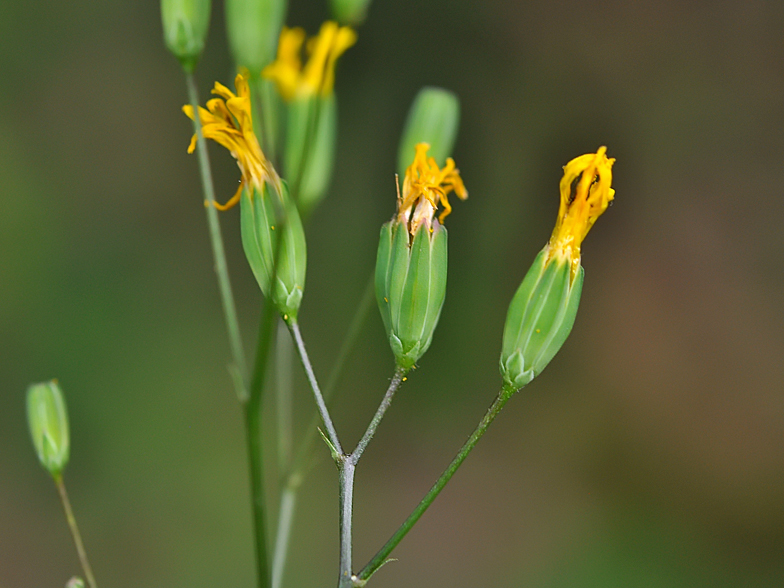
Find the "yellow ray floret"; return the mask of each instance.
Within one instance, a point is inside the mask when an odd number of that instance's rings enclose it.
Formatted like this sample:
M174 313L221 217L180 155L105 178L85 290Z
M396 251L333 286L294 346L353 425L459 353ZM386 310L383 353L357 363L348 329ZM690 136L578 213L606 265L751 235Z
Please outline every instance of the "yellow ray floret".
M262 71L262 76L275 82L281 95L285 100L290 101L300 95L309 96L317 94L328 96L334 89L335 65L338 57L356 42L356 33L349 27L339 27L335 21L327 21L322 26L318 35L308 40L305 47L309 56L303 69L300 53L305 40L304 29L283 27L279 40L277 59Z
M469 196L452 158L447 158L445 165L441 170L433 157L427 157L427 152L431 146L426 143L418 143L415 148L415 157L413 163L407 168L403 186L402 194L399 198L397 215L400 222L410 222L410 230L412 234L422 222L427 222L428 226L439 204L444 208L438 219L441 224L452 209L448 200L449 193L453 191L459 198L464 200Z
M558 218L549 243L550 257L557 255L569 259L572 264L572 274L576 274L580 261L580 248L583 240L596 220L606 209L614 197L615 191L611 188L612 178L612 169L615 159L606 157L606 147L600 147L596 154L585 154L570 161L564 168L564 174L560 184L560 205Z
M276 172L264 155L254 133L251 112L250 92L246 75L241 73L236 76L235 83L237 94L216 81L212 93L220 97L207 101L207 109L199 107L199 114L204 138L215 141L226 148L236 160L242 176L240 186L232 198L224 206L215 202L215 207L223 211L237 204L245 187L252 196L254 190L261 191L263 184L269 181L279 190L280 180ZM192 121L194 117L192 105L185 105L182 110ZM192 153L196 147L197 137L194 133L187 153Z

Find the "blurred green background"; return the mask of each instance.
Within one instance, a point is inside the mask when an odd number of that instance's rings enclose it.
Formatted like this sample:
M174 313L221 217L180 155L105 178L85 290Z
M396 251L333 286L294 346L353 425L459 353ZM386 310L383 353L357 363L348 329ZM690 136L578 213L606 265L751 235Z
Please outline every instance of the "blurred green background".
M555 221L562 164L606 144L615 163L616 201L584 243L586 280L581 309L571 338L543 375L511 402L448 487L371 583L376 586L576 588L621 587L769 587L784 585L784 272L782 173L784 144L784 4L754 0L605 2L484 0L374 1L357 43L341 60L337 82L340 146L331 194L314 215L309 231L309 274L300 321L318 374L325 376L373 265L379 227L393 212L397 140L410 102L421 85L438 84L460 94L463 119L454 155L471 195L449 218L451 261L447 299L432 347L402 390L359 467L355 497L355 556L357 568L369 559L421 498L489 405L499 385L497 362L506 305ZM228 347L212 265L195 157L185 154L192 127L179 108L187 99L180 67L163 46L158 2L5 0L0 5L0 440L0 588L60 586L79 568L55 490L34 456L24 419L24 390L30 382L58 377L69 400L73 455L65 476L100 586L252 586L253 579L248 494L241 417L226 370ZM302 489L286 586L334 586L337 567L337 475L325 452ZM393 367L378 315L374 310L332 413L347 446L356 442L380 399ZM241 251L237 210L221 215L245 339L251 351L261 298ZM197 73L203 100L214 80L231 81L221 1L216 1L206 53ZM233 195L239 171L225 150L211 147L219 199ZM287 21L314 32L328 13L324 3L296 0ZM301 378L297 382L297 424L306 427L314 405Z

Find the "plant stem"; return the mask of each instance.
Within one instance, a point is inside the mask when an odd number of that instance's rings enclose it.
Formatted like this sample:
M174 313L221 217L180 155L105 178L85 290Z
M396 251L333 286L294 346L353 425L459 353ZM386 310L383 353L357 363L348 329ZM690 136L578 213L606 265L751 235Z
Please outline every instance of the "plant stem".
M278 320L276 343L275 363L276 369L276 390L277 440L278 468L279 472L286 472L290 466L292 449L292 341L285 324L283 320Z
M68 525L72 535L81 565L83 569L87 583L92 588L98 588L81 538L81 536L71 506L63 479L61 473L53 477L64 509Z
M317 437L320 414L316 412L300 443L293 462L287 470L280 499L277 531L274 549L272 573L272 588L280 588L286 561L294 510L296 505L298 489L304 479L307 466L313 451L313 444ZM334 362L323 393L325 402L330 402L348 358L355 347L374 299L374 277L372 273L358 305Z
M356 466L391 403L395 393L402 382L407 370L398 366L386 392L365 433L352 453L343 457L339 464L340 492L340 568L338 588L354 588L356 579L352 571L352 531L353 485Z
M206 142L203 136L201 123L199 115L199 103L198 94L193 74L187 72L186 77L189 100L194 112L194 129L197 136L197 150L203 190L205 197L205 204L216 273L234 366L234 370L240 373L243 381L247 374L247 367L228 270L217 211L214 206L215 199L213 183ZM240 400L245 393L244 386L242 390L237 390ZM238 378L234 378L236 387Z
M297 492L296 487L286 486L281 493L280 506L277 531L273 558L272 575L272 588L280 588L282 583L283 576L287 555L291 529L297 498Z
M375 433L378 426L391 403L395 393L402 382L407 371L405 368L398 367L388 388L374 416L365 433L352 453L348 458L355 466Z
M318 409L325 427L327 436L335 453L339 456L343 456L343 451L336 431L318 384L302 338L298 324L295 320L288 319L287 324L294 340L297 350L308 380L314 395Z
M259 327L258 343L253 377L251 381L249 393L243 404L253 516L255 555L257 571L257 580L259 588L266 588L270 581L267 554L263 455L261 421L262 390L266 377L276 312L272 300L265 300Z
M506 403L511 398L515 391L504 388L500 392L477 427L441 476L410 515L369 563L360 571L354 584L356 586L361 586L386 562L389 555L408 532L417 522L460 466Z
M352 520L353 498L353 487L356 464L348 455L339 465L339 474L340 486L339 491L340 513L340 567L338 588L350 588L354 587L352 567Z

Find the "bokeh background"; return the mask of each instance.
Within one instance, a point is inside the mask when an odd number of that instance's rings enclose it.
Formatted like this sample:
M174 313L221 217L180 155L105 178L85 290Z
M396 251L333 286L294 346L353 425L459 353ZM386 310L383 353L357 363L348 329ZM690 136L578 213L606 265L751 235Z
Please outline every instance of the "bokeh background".
M506 307L525 270L549 236L557 209L562 164L606 144L615 163L616 201L584 243L586 282L580 313L570 340L542 376L511 402L455 478L371 583L383 587L771 587L784 585L784 263L782 171L784 160L784 4L761 0L608 2L480 0L375 0L355 47L341 59L337 85L340 108L340 148L330 197L315 213L309 232L308 284L300 321L318 373L325 377L373 265L379 226L392 214L397 143L408 106L422 84L441 85L460 94L463 123L454 154L471 195L449 218L451 258L447 300L433 345L403 389L360 464L356 488L355 549L357 568L368 560L421 498L489 405L499 385L497 362ZM179 66L163 47L158 2L5 0L0 5L0 588L60 586L79 568L54 488L35 458L26 429L23 398L27 383L58 377L68 397L72 425L72 459L65 478L100 585L118 587L253 586L251 534L241 415L226 370L228 348L208 242L196 158L185 154L192 127L179 110L187 95ZM325 451L303 486L285 586L333 586L337 569L337 477ZM354 445L378 403L394 366L375 310L349 367L334 414L345 445ZM237 210L221 215L246 345L251 352L261 298L241 252ZM214 80L231 80L221 1L215 1L207 51L197 73L203 98ZM314 32L329 12L323 2L293 0L288 21ZM217 190L222 200L233 193L239 172L226 151L212 148ZM311 420L312 401L301 377L295 384L298 433Z

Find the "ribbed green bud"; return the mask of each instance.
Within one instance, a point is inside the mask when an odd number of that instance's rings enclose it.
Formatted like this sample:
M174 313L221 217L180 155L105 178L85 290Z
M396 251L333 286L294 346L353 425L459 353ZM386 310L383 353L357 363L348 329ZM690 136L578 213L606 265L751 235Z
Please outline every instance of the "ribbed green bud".
M332 0L330 1L333 16L340 24L357 26L365 20L370 0Z
M460 107L458 97L452 92L436 87L425 87L420 90L410 108L404 130L399 147L398 160L398 173L403 177L414 153L415 147L418 143L428 143L430 147L429 155L434 157L439 166L443 166L447 157L451 155L460 122Z
M431 232L426 224L421 224L411 239L407 224L394 220L384 225L381 230L375 274L376 296L389 341L398 366L407 369L412 368L430 346L445 298L447 271L447 230L434 218Z
M288 196L288 185L281 180L281 196L277 195L267 182L260 193L257 189L251 196L246 189L241 196L241 236L246 257L263 294L274 303L284 319L296 320L304 289L306 268L306 247L304 231L298 211ZM281 225L284 231L280 239L281 250L277 258L274 288L271 283L276 256L275 248L279 239L278 235Z
M288 114L284 155L284 168L286 176L292 182L299 182L299 189L297 195L297 204L303 216L307 217L325 196L331 180L336 146L337 120L336 96L332 93L326 96L314 95L298 96L288 104ZM308 142L308 133L315 121L316 126L312 141Z
M513 389L522 388L541 372L560 349L571 331L576 315L582 290L584 271L580 265L572 279L572 265L569 258L557 256L548 259L548 246L536 258L510 304L504 330L500 367L505 385Z
M185 71L189 73L194 70L203 50L207 35L210 20L211 0L161 0L161 12L165 43L170 51L179 59Z
M42 466L53 476L58 477L68 463L70 446L68 416L64 397L56 380L48 382L30 385L27 392L27 409L28 423L34 447Z
M287 8L287 0L225 0L225 11L227 31L232 56L237 65L248 68L253 76L257 76L275 57L280 32L284 21Z

